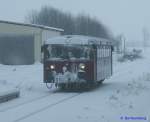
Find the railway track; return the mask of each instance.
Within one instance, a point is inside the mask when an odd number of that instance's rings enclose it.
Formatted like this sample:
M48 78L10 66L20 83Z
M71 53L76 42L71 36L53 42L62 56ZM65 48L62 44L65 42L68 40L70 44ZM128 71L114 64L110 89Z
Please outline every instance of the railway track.
M36 114L44 111L53 107L57 105L65 102L69 100L82 94L83 93L76 93L76 94L66 97L55 102L47 105L37 110L27 114L21 117L14 120L13 122L19 122L26 119L27 118L28 118Z
M49 95L44 95L30 100L20 103L16 105L11 106L0 110L0 114L2 112L6 112L7 111L21 106L34 102L42 99L50 96L51 95L53 94L47 94Z
M76 93L66 93L65 91L65 93L57 91L53 91L53 93L51 94L44 95L28 101L20 103L21 104L14 105L0 110L0 117L3 121L3 119L8 122L19 122L36 114L51 108L69 100L73 98L78 96L84 92ZM7 118L5 118L4 115L7 115L5 114L11 115Z

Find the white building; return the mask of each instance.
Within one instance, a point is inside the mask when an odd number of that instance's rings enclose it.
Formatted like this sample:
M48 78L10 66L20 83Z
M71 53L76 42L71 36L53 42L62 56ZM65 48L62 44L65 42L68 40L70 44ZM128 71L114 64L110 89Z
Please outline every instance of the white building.
M41 47L44 41L51 37L57 36L61 35L61 32L63 32L63 29L56 28L40 25L29 24L12 22L6 21L0 21L0 62L4 64L31 64L37 61L41 61Z

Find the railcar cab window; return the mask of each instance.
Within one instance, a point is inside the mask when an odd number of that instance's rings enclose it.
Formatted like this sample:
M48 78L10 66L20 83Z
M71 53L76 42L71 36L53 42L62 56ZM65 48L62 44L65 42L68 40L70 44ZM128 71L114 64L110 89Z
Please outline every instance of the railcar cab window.
M93 59L93 53L94 51L93 46L85 45L71 45L55 44L51 44L53 45L48 45L44 47L47 48L43 51L45 51L44 55L45 54L44 58L48 60L60 60L71 59L69 60L78 59L85 59L90 60L88 59Z

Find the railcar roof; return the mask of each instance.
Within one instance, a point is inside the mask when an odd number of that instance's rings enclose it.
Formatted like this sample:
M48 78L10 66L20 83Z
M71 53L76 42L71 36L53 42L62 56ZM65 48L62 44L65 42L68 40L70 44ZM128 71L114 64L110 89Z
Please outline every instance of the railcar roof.
M76 35L66 35L64 36L54 37L49 39L45 41L45 44L80 44L78 45L82 44L80 45L96 44L107 44L111 45L111 41L103 38L92 37L88 36Z

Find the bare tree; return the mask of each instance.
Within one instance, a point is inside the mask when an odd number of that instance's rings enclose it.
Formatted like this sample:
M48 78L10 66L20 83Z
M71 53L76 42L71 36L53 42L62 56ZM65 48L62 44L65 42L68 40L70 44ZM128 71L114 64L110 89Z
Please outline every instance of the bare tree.
M89 15L81 14L80 14L77 16L76 17L71 15L70 13L60 11L60 10L48 6L43 6L39 12L33 10L27 15L26 20L30 23L35 24L39 24L43 25L56 27L58 28L62 28L64 29L64 33L62 34L77 34L93 36L101 37L106 38L112 38L112 36L110 33L102 23L95 18L91 18Z

